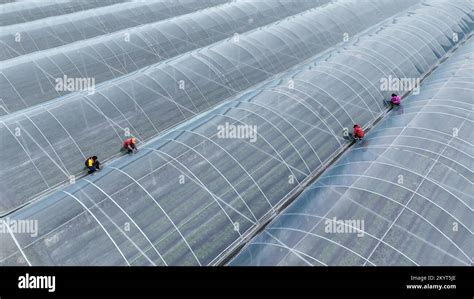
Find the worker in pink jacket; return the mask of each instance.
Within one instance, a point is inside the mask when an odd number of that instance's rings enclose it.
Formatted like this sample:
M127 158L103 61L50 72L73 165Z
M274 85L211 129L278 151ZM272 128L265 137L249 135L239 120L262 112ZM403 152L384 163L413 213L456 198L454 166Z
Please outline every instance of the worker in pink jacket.
M391 97L390 101L384 100L384 104L386 105L390 105L392 109L393 108L396 106L399 106L401 102L401 99L397 94L393 93Z

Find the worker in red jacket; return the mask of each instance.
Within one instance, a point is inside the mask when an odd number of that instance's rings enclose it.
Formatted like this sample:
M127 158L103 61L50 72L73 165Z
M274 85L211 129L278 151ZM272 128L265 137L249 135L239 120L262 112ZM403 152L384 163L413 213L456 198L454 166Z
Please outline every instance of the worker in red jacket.
M134 138L132 137L125 140L123 144L123 149L125 150L130 154L134 152L138 152L138 150L136 144L136 138Z
M358 140L364 139L363 138L365 134L364 131L360 125L356 124L355 124L353 128L354 128L353 134L350 133L350 135L353 139Z

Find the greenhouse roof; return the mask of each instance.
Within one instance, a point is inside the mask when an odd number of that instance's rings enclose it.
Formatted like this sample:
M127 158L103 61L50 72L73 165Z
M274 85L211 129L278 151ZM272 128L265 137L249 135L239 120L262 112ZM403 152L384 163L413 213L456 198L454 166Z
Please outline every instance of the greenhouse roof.
M473 76L474 38L470 39L421 84L419 93L411 95L403 101L403 107L394 108L385 119L372 130L365 140L355 146L314 183L283 212L232 261L232 265L462 265L471 265L474 251L474 223L472 219L474 206L473 169L473 140L474 74Z
M168 17L152 16L127 29L130 39L124 39L123 28L113 22L104 34L91 33L85 40L74 38L59 46L34 48L0 63L0 87L4 109L0 116L1 163L0 176L0 217L3 224L34 219L40 228L36 234L0 233L0 265L216 265L224 263L250 241L230 264L423 264L430 264L428 255L419 257L426 246L436 246L431 258L443 257L434 264L466 264L472 226L468 219L473 207L469 185L472 130L468 130L472 108L472 91L467 71L472 61L472 41L463 44L473 30L473 9L469 1L429 0L320 1L269 1L217 1L185 11L176 6ZM366 223L366 237L336 234L320 241L307 236L298 248L301 234L318 233L318 220L333 203L337 210L333 217L358 217ZM381 78L426 78L419 93L404 99L402 113L388 112L382 101L390 97L391 91L380 88ZM94 78L94 89L81 91L57 90L54 78ZM365 143L352 146L342 133L356 122L369 129ZM85 176L84 159L96 154L105 165L96 175ZM127 136L137 137L140 151L134 155L121 155L119 149ZM282 245L268 239L280 222ZM455 236L446 235L452 219L459 222ZM70 21L78 25L88 17L76 12ZM113 10L99 7L94 15L108 17ZM301 196L295 198L313 179L327 169ZM405 154L394 164L389 162L403 148ZM406 185L390 182L401 175ZM334 160L350 147L349 152L331 166ZM445 125L433 124L431 119L441 118ZM308 214L300 217L287 214L291 211ZM110 6L120 11L129 3ZM456 137L450 137L453 126L458 129ZM443 96L439 105L434 98L438 93ZM428 244L428 236L441 243ZM371 174L378 183L368 184ZM394 259L382 261L388 252ZM359 193L356 199L350 198L350 192ZM26 23L23 30L35 30ZM273 218L269 226L253 238ZM443 133L434 135L427 128Z

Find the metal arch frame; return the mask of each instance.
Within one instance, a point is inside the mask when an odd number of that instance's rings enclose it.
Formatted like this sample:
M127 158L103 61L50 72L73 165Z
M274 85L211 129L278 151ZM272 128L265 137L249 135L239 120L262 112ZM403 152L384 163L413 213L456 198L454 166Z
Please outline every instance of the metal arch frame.
M85 193L83 193L88 200L93 204L93 207L100 211L113 226L118 229L118 230L138 251L144 258L148 260L151 265L156 266L155 262L152 261L145 253L122 229L112 218L109 214L104 211L100 206L100 204L95 204L95 202L90 198L89 194ZM91 215L93 214L91 208L86 209ZM127 261L131 266L132 264L128 259ZM107 202L104 200L100 202L102 203ZM100 223L104 224L104 221Z
M280 129L275 125L269 121L265 119L266 118L262 116L254 111L239 107L229 107L230 109L235 110L241 110L255 115L260 118L278 131L287 141L294 149L296 151L294 151L299 157L305 166L309 173L305 174L307 175L311 172L310 168L307 164L305 160L302 156L300 152L296 147Z
M411 193L416 195L429 202L451 217L453 219L459 222L468 232L473 233L459 218L435 202L417 191L404 186L398 185L388 180L372 176L367 175L347 174L341 174L339 175L326 175L320 179L322 180L337 177L353 177L376 180L387 183L387 184L402 188ZM358 190L367 192L379 196L379 195L371 190L362 188L358 188ZM315 188L321 188L333 186L328 184L323 184L321 181L321 186L315 186ZM333 185L335 186L347 187L349 189L356 189L351 186L342 185ZM418 215L417 213L410 209L409 210ZM400 206L401 204L396 201L392 202L397 202ZM462 203L462 201L458 200L459 201ZM434 224L431 225L434 226Z
M169 216L167 213L155 199L139 182L122 170L118 168L111 166L109 166L110 168L118 171L124 174L135 182L149 197L153 200L163 213L170 222L181 237L186 244L189 249L200 266L201 266L201 262L200 261L195 254L191 247L187 241L184 237L179 229Z
M320 164L324 164L323 163L316 151L312 145L306 138L302 132L295 127L291 121L283 116L283 114L277 112L265 105L259 104L257 102L249 101L239 101L236 103L243 104L249 104L257 106L265 110L277 115L279 118L283 119L283 121L289 124L304 140L309 146L319 161ZM300 138L299 137L295 140L299 140Z
M331 221L334 222L334 219L329 218L311 214L305 213L282 213L282 215L289 216L301 216L315 218L323 219L327 221ZM398 253L403 256L417 266L419 266L419 264L417 263L401 251L395 247L388 243L382 240L380 241L385 245L389 247ZM377 240L381 240L378 237L370 233L369 232L343 222L342 224L345 226L351 227L351 228L368 235L374 239ZM377 214L375 215L380 215L372 210L371 212ZM374 265L376 265L372 262L369 262ZM377 216L381 218L383 217L379 216Z
M121 250L109 233L102 224L91 211L87 207L84 203L83 203L76 197L71 193L68 192L64 190L61 190L59 191L65 193L69 197L75 199L77 203L79 203L83 208L89 212L89 213L96 221L112 242L113 244L119 252L119 253L127 264L129 266L130 266L129 262L122 251Z
M281 155L279 151L277 151L275 147L263 136L257 132L257 136L260 136L271 149L275 152L278 157L278 158L265 151L260 150L260 151L274 159L280 162L291 172L296 181L297 180L297 176L293 170L294 170L300 173L301 174L306 175L308 175L297 168L291 165L289 165ZM220 116L226 118L228 118L234 120L234 123L240 123L247 124L242 120L245 118L249 116L249 114L248 114L244 117L241 119L237 119L231 116L224 114L215 114L214 117ZM217 133L209 137L210 138L214 137ZM251 144L248 145L255 147Z
M151 241L147 235L142 229L133 219L116 201L101 188L98 185L91 181L85 178L84 180L94 187L102 193L118 207L126 216L138 229L150 244L155 251L166 266L167 266L167 264L165 260L153 243ZM157 265L153 263L155 267Z
M216 170L219 174L231 187L244 204L252 215L256 223L257 222L258 224L258 219L250 208L245 201L242 196L235 188L230 182L224 174L212 163L205 157L195 149L192 147L182 142L175 139L164 139L166 138L162 139L165 140L177 143L183 146L184 146L198 155L211 166Z
M228 207L233 211L241 216L254 225L256 223L251 219L236 209L230 204L221 199L221 197L217 195L208 188L206 186L190 168L186 166L182 163L178 161L178 159L161 150L152 148L144 148L157 155L161 158L162 154L172 159L172 161L177 163L194 177L194 179L189 176L190 175L185 174L168 160L167 163L174 168L177 172L181 173L187 177L203 190L209 194L213 198L215 203L217 204L229 221L232 226L234 225L234 222L230 216L221 205L219 202L225 203L223 204ZM240 237L242 237L241 231L237 231ZM195 217L194 215L191 219ZM197 184L195 180L197 180Z
M264 197L267 202L274 212L274 208L273 206L270 202L268 198L261 188L260 186L255 180L248 172L242 164L227 151L227 150L211 139L199 133L193 131L187 130L182 130L191 134L195 134L210 142L214 144L226 153L230 158L236 162L239 166L253 182L255 185L259 190Z
M343 146L338 137L338 136L329 125L327 121L331 116L334 121L340 125L341 129L344 127L334 115L335 114L321 104L321 101L318 101L314 95L311 95L301 89L293 88L305 96L309 99L313 100L319 107L324 107L323 109L328 112L330 117L326 119L320 116L307 105L304 98L297 95L292 94L288 92L283 92L287 90L282 88L283 89L271 88L265 90L269 91L286 96L297 102L318 118L322 123L329 131L324 131L313 125L299 119L295 116L287 115L291 118L294 118L299 121L307 125L312 127L313 129L317 129L326 133L329 133L333 136L340 146ZM320 89L330 97L335 103L339 104L339 102L323 89L318 87ZM341 109L346 112L343 105L339 105L340 107L335 112L341 111ZM311 85L313 84L308 81L295 80L300 81ZM265 105L263 106L272 111L274 110L270 107ZM244 103L244 101L238 101ZM254 102L249 102L250 103L256 103Z
M2 221L6 226L11 237L19 251L27 263L29 267L33 265L31 263L22 249L21 246L11 230L11 229L7 223L7 221L6 223L2 217L1 219ZM11 254L10 256L12 256ZM7 256L6 258L8 258Z

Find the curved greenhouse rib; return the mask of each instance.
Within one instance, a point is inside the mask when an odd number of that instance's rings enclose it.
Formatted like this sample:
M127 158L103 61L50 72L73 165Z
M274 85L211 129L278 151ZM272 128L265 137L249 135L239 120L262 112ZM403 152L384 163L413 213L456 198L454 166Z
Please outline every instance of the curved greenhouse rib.
M359 84L364 87L364 89L370 96L378 106L379 110L382 110L383 108L379 103L378 98L377 100L376 96L369 92L369 89L367 85L361 82L361 78L365 79L365 82L372 86L378 93L379 98L384 96L383 95L379 90L380 89L375 87L374 83L369 80L365 75L352 68L348 65L343 65L335 63L328 63L328 66L323 65L319 65L318 68L326 69L331 70L337 70L341 72L343 72L343 71L335 67L336 66L347 68L357 74L357 76L353 76L348 73L344 75L348 75Z
M297 177L294 172L295 171L299 172L299 173L304 175L308 175L308 174L299 169L292 165L288 164L281 154L264 136L258 133L258 130L257 132L257 136L258 138L262 138L265 142L265 143L269 145L273 151L277 154L278 158L272 155L271 157L281 162L285 165L295 178ZM220 116L231 119L235 121L234 123L240 122L246 125L248 125L246 123L241 120L239 120L228 115L222 114L216 114L216 116ZM288 146L292 146L293 148L295 147L288 143ZM271 154L267 153L265 153L269 155Z
M200 187L212 196L215 202L226 216L231 224L233 226L234 222L230 216L221 205L219 202L223 203L235 212L241 216L247 219L248 221L253 223L254 220L249 218L239 211L235 209L232 205L228 204L213 192L212 193L201 180L197 177L198 176L182 163L178 161L175 157L173 157L165 152L161 151L157 149L149 148L143 148L155 152L158 156L164 155L168 157L173 161L177 163L192 175L198 182ZM168 163L178 171L180 170L171 163ZM194 180L187 175L185 176L194 181ZM238 231L238 232L240 236L240 232Z
M309 81L305 81L297 79L296 78L295 82L301 82L306 84L311 85L312 88L320 90L341 107L336 110L337 111L331 111L327 109L329 108L323 108L330 113L328 114L333 117L334 120L339 124L341 129L345 128L344 127L340 121L334 116L334 112L337 112L342 109L347 116L348 116L352 123L356 123L355 122L350 114L346 109L343 104L345 104L345 103L338 101L335 96L331 95L329 92L318 86L316 84ZM325 120L321 119L323 123L328 129L331 134L337 139L338 133L337 135L334 131L328 124ZM296 88L298 91L303 93L307 96L315 100L316 102L316 97ZM322 105L322 102L318 102L319 105L324 107L324 105ZM340 142L338 144L342 145Z
M335 82L338 82L337 81L341 83L341 88L347 88L351 90L354 95L356 95L356 97L360 99L360 103L361 101L366 107L368 112L369 110L370 114L371 112L372 118L376 118L376 116L368 104L362 98L358 92L357 92L350 86L341 79L326 72L317 70L318 69L313 69L312 72L318 72L327 76L334 79ZM380 105L376 100L375 103L378 105L376 106L380 106Z
M325 218L330 212L335 206L336 208L337 203L336 203L327 211L326 212L320 220L316 222L308 232L312 231L319 225L323 218ZM308 233L307 233L292 247L297 247L300 243L304 241L304 240L308 235ZM370 168L367 168L364 172L363 174L365 174L368 170ZM309 188L318 188L313 185ZM264 230L267 231L268 229ZM359 179L358 177L357 181Z
M390 164L382 162L376 161L374 161L371 163L383 165L396 167L400 169L400 170L407 171L414 174L418 176L422 176L422 175L410 169L394 164ZM427 179L427 180L433 183L438 185L445 191L449 193L465 205L471 209L466 203L461 200L455 195L440 184L435 181L428 178ZM338 163L338 165L334 166L334 169L347 165L356 164L360 162L349 162L347 163ZM387 149L387 147L371 147L374 148L380 148ZM466 178L463 175L459 174L461 176L467 180L465 181L471 181ZM423 157L427 158L424 156L423 156ZM358 149L353 149L356 150Z
M155 199L141 184L128 174L122 170L118 168L110 166L110 168L120 172L131 179L132 180L152 199L163 213L173 226L176 231L181 237L198 263L200 266L201 264L199 260L192 249L187 241L184 237L179 229L169 216L167 213Z
M81 149L75 140L70 133L57 118L54 114L50 113L52 112L46 109L42 109L42 110L47 112L59 125L64 131L65 132L66 132L68 136L80 152L82 155L82 157L85 161L86 157L86 156Z
M277 115L279 118L283 119L283 121L291 126L304 140L311 150L314 153L320 164L322 164L322 161L314 148L308 140L301 131L297 129L289 120L289 119L284 117L285 115L276 111L274 111L271 107L267 106L254 102L248 101L250 102L236 101L235 103L249 104L254 105L272 113ZM250 111L248 110L240 108L239 108L237 109L241 109L245 111ZM290 142L289 144L294 147L294 145ZM259 117L263 118L260 114ZM310 169L307 166L308 170Z
M137 228L146 239L151 246L158 255L165 265L167 265L166 261L164 259L155 246L151 241L149 238L140 227L126 211L110 196L101 188L93 182L87 179L83 179L87 182L92 185L99 190L110 200L116 205ZM150 262L156 266L154 262Z
M428 150L424 148L412 146L402 145L397 144L396 146L400 148L403 148L414 149L426 152L433 154L439 154L435 152ZM367 149L378 148L382 149L387 148L391 148L391 144L380 144L376 146L369 146L365 148ZM469 171L469 169L464 165L459 162L452 159L446 156L442 155L440 156L444 158L451 161L455 164L457 164L462 167ZM423 138L418 136L414 136L406 135L405 133L404 137L413 137L418 139L422 139L438 143L442 143L427 138ZM384 137L395 137L399 135L397 135L384 135ZM470 181L468 178L463 175L459 173L458 174L468 181ZM468 154L463 152L464 151L458 151L468 156L470 156ZM450 147L454 149L456 148L453 146L448 146ZM377 163L379 162L375 162L373 163Z
M37 169L38 173L41 177L46 186L50 187L49 186L47 181L44 177L36 164L29 153L21 142L17 138L16 139L14 134L6 124L0 120L0 123L5 127L15 140L20 146L23 151L27 156L30 161L33 165L36 171Z
M175 142L187 148L193 152L198 155L205 161L215 170L219 173L219 174L233 190L237 195L250 213L254 219L255 222L258 223L258 219L257 218L240 193L239 193L228 179L216 166L200 153L192 147L186 144L175 139L168 139L164 138L161 140L172 141L170 142Z
M28 266L32 266L31 262L29 260L22 249L21 245L18 242L18 241L11 230L10 226L6 223L4 219L1 219L4 224L7 228L8 232L10 235L16 246L20 252L22 256L25 260L27 262Z
M427 131L431 133L435 133L448 136L452 136L452 134L449 134L444 132L440 132L436 130L428 128L412 126L412 127L409 128L412 129ZM464 143L469 146L474 146L474 143L469 142L468 140L461 139L457 136L455 137L457 141ZM397 127L393 126L391 128L397 129L401 129L404 127ZM452 106L442 105L442 107L448 107L452 108ZM373 132L375 132L378 130L375 127ZM387 135L390 136L397 136L395 135ZM373 137L374 139L379 137L375 136L377 137ZM416 137L417 138L422 138L418 136L417 136ZM409 137L415 137L414 135ZM431 105L429 106L433 106L435 105Z
M60 160L58 155L57 153L49 142L47 138L41 132L41 135L48 143L51 148L58 159L60 164L65 168L63 170L56 160L57 159L52 158L47 151L43 148L41 146L37 141L33 139L32 135L26 130L22 127L20 132L24 132L33 142L37 147L41 149L41 150L61 172L68 178L70 177L70 174L65 167L64 163ZM28 118L29 121L36 127L32 121ZM28 155L27 151L26 153L26 148L24 148L26 154ZM4 125L6 124L1 123Z
M309 113L313 114L317 119L321 121L328 131L323 131L331 133L333 137L338 141L339 137L332 129L324 119L314 111L311 110L311 107L305 103L303 99L301 101L299 95L294 95L289 92L285 89L281 88L269 88L268 91L273 91L279 94L284 95L294 100L307 109ZM342 124L339 122L332 112L325 107L321 105L321 102L317 101L316 98L302 90L295 87L294 89L303 94L309 98L315 101L321 108L326 110L338 123L341 127L341 129L343 128ZM240 101L234 101L237 103L245 103L252 104L257 106L262 107L274 113L277 113L274 108L269 105L266 105L254 102ZM284 115L289 118L293 119L303 123L313 129L323 130L311 124L306 122L290 114L286 113ZM308 144L316 155L321 164L322 162L319 156L316 152L311 144L307 142ZM290 123L289 119L284 120ZM304 83L309 83L308 81Z
M298 229L288 227L284 227L273 226L267 230L286 230L291 231L302 232L308 235L315 237L320 238L334 244L339 247L340 247L358 257L362 259L366 262L368 262L375 266L375 265L366 258L349 248L340 243L323 236L319 235L315 233Z
M99 205L94 204L94 201L86 194L86 196L89 200L89 201L95 205L92 207L94 207L100 211L107 219L109 221L117 228L120 232L138 251L152 266L156 266L156 265L148 256L122 229L102 208L101 209ZM92 210L91 212L89 208L87 211L91 214L92 214ZM129 260L127 264L132 265Z
M277 126L266 119L266 118L251 110L239 107L233 107L230 109L237 110L241 110L255 115L261 119L266 123L267 123L279 132L283 138L285 138L288 143L295 151L295 152L299 157L303 163L306 168L307 171L306 175L310 175L308 174L311 173L311 168L310 168L301 154L300 150L296 147L293 143Z
M434 244L429 242L429 241L418 236L397 224L396 225L397 227L407 233L415 237L428 244L437 250L457 260L466 265L470 265L466 262L440 248ZM316 218L323 219L330 221L332 221L335 219L326 218L316 215L304 213L285 213L285 212L281 215L298 216L312 217ZM345 198L365 209L370 213L375 215L390 223L390 220L377 213L370 209L362 205L358 202L346 196ZM382 241L383 244L389 247L400 254L404 256L409 260L412 261L412 259L405 255L401 250L394 247L388 243L384 241ZM337 190L333 190L341 195L344 195ZM353 229L360 230L359 228L353 226ZM342 225L346 226L349 224L341 223ZM367 231L363 232L370 235ZM413 261L414 265L417 263ZM373 237L377 239L376 237L371 235Z
M455 256L454 256L435 245L409 231L406 230L406 228L401 227L397 224L395 225L399 228L403 230L407 233L417 238L433 247L447 255L457 260L466 265L470 265L469 264ZM361 205L359 202L355 201L346 195L344 197L362 208L366 209L370 213L375 215L381 218L389 223L388 219L374 211L366 207ZM333 219L326 218L316 215L301 213L289 213L283 212L282 215L288 215L292 216L293 215L297 216L314 217L322 219L331 220ZM384 241L382 241L385 245L390 247L401 254L405 256L405 254L398 249L389 244ZM343 194L336 190L332 190L342 196ZM407 255L406 258L411 260ZM327 212L325 216L328 214ZM325 186L320 186L323 187Z
M182 130L185 132L191 134L195 134L201 137L205 140L210 142L218 147L231 159L239 166L252 181L254 184L259 190L273 211L275 211L273 206L259 185L255 180L240 162L236 159L224 148L222 146L215 142L211 139L199 133L188 130Z
M338 177L351 177L355 176L358 178L367 178L384 182L401 188L411 192L416 195L424 199L434 205L457 221L468 231L472 234L473 233L468 227L468 226L458 219L458 218L441 206L420 193L416 190L412 190L401 185L398 185L388 180L366 175L358 175L343 174L339 175L328 175L324 177L324 179ZM367 189L360 189L370 193L377 194ZM326 184L321 186L316 186L313 188L320 188L328 186ZM332 186L348 187L352 187L344 185L329 185ZM417 214L415 211L408 208L413 213ZM392 202L397 203L396 200ZM450 191L445 191L448 193ZM459 201L463 203L460 199ZM400 203L397 204L401 205ZM312 189L307 189L310 190Z
M437 245L422 237L421 237L410 231L406 228L398 224L395 224L396 227L406 233L412 236L426 244L434 248L444 254L458 261L462 264L466 265L470 265L464 260L460 259L460 257L454 255L441 248ZM377 216L388 222L389 224L391 221L378 213L362 205L358 202L354 200L347 196L344 198L346 198L360 207L364 209L370 213ZM343 194L337 191L335 191L341 195Z
M41 136L46 141L56 157L62 165L63 169L61 169L61 165L60 167L57 162L43 149L42 150L50 159L53 163L54 164L58 166L58 170L59 168L63 173L69 177L70 173L68 172L66 167L62 160L61 160L59 155L51 143L48 139L30 117L25 114L26 115L24 115L33 126L37 129ZM23 128L23 129L34 143L35 143L40 149L41 147L34 139L28 131Z
M354 230L361 232L368 235L372 238L380 241L385 245L389 247L398 253L403 256L417 266L419 266L418 264L409 257L404 254L404 253L383 240L381 240L376 236L370 233L355 226L345 223L341 223L341 225L349 227ZM283 213L286 215L293 215L298 216L313 217L328 221L334 222L335 220L330 218L326 218L321 216L311 214L303 213ZM283 227L282 227L282 229L287 229ZM364 260L366 260L365 257ZM302 231L305 232L307 231Z
M84 208L94 219L97 223L102 229L111 241L117 250L128 266L130 266L130 264L121 250L109 233L102 224L90 210L76 197L71 193L68 192L64 190L60 190L60 192L62 192L72 198Z
M288 170L294 174L292 171L293 167L287 164L279 154L278 156L280 157L271 156L271 158L275 159L284 164L288 169ZM242 120L239 120L228 116L223 114L216 114L225 117L227 117L235 121L233 124L237 123L238 122L242 122ZM278 151L266 140L264 136L260 136L271 148L272 146L273 151L278 154ZM167 155L174 160L175 159L176 159L162 151L158 151L160 152ZM158 149L146 148L145 149L156 151ZM204 143L204 141L198 143L195 147L200 145ZM185 154L190 150L188 148L188 150L179 156L180 157ZM214 137L218 134L217 133L211 136L210 137L210 138ZM271 154L265 152L266 156ZM159 168L155 170L154 171L154 172L159 170ZM145 177L142 177L137 180L139 180ZM258 147L254 149L258 150ZM188 169L188 171L192 172ZM288 146L290 146L289 143ZM176 161L176 162L180 163L177 161Z
M313 260L323 265L326 265L305 253L288 247L289 246L279 244L262 242L259 242L254 244L258 245L273 246L281 248L286 249L289 251L290 251L301 260L308 266L312 266L313 264L308 261L301 256L304 256Z
M110 123L114 126L116 126L123 132L125 132L125 128L121 126L116 122L106 115L104 111L103 111L93 102L87 99L84 101L89 105L95 110ZM115 110L119 112L121 116L135 132L138 132L130 121L119 108L115 105L113 101L111 101L109 97L103 94L99 94L104 98L105 98L107 102L111 104ZM140 141L144 139L141 135L140 137L141 134L136 134L139 135L134 137ZM116 134L119 139L122 137L116 130L115 132Z
M310 255L296 249L289 247L280 240L277 238L271 233L267 231L264 232L281 245L279 245L274 243L270 243L262 242L259 244L266 244L271 246L275 246L287 249L287 250L295 255L306 263L307 265L311 266L313 265L301 256L303 256L307 257L325 266L327 266L326 264Z
M442 235L452 244L469 260L469 256L452 240L448 237L431 222L415 211L407 207L407 204L403 205L397 201L394 200L389 197L384 195L367 189L346 185L334 184L330 184L332 185L314 186L310 188L314 189L330 187L344 187L368 192L384 198L394 203L402 206L417 215L421 219L425 221ZM299 242L296 243L293 247L297 247L305 238L301 238ZM318 224L319 224L319 221L312 229L306 232L310 235L310 231L313 231ZM290 213L285 213L281 216L287 215L296 214L292 212ZM274 228L273 224L267 229L263 232ZM383 237L379 239L379 243L384 242ZM325 215L320 218L325 218L329 211ZM369 255L366 260L371 259ZM253 240L250 245L254 243ZM328 176L324 176L325 179ZM394 220L392 224L396 222ZM365 177L361 175L360 177ZM301 214L303 213L298 213Z

